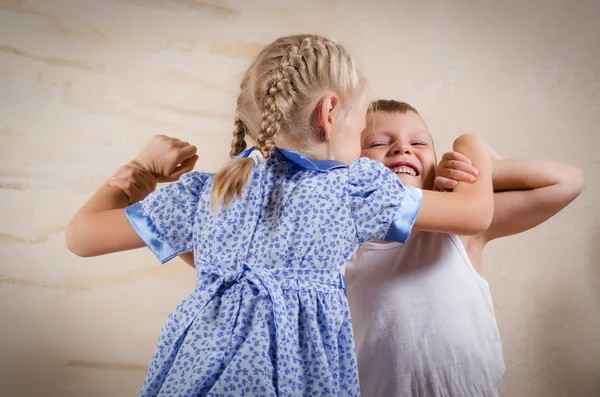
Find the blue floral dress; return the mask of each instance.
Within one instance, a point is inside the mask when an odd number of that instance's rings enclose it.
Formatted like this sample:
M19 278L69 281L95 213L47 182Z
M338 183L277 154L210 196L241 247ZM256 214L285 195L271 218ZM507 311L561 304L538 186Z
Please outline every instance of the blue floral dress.
M406 241L422 202L422 191L401 185L399 178L381 164L366 158L358 159L349 166L335 161L309 159L296 151L275 149L274 154L254 167L242 199L236 199L226 209L216 213L211 209L211 193L214 175L196 172L186 174L177 182L156 191L141 202L127 208L126 213L135 230L163 263L180 254L193 251L197 269L197 288L169 315L161 334L140 395L147 396L360 396L353 336L343 277L339 271L363 242L375 240ZM250 149L239 155L248 157Z

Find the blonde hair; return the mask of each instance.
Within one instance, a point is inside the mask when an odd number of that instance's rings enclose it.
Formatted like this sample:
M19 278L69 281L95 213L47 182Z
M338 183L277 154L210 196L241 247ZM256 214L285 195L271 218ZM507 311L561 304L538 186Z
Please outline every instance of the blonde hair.
M411 111L419 115L419 112L412 106L408 103L391 99L381 99L370 102L368 113L372 113L380 111L384 112L393 113L393 112L404 114L408 111Z
M368 140L373 136L373 126L375 118L375 113L380 112L406 114L409 110L420 116L419 112L412 106L408 103L391 99L381 99L370 102L367 113L367 125L361 136L361 144L364 146Z
M295 35L280 38L263 48L245 74L240 85L241 91L237 101L235 124L230 154L233 160L217 173L214 182L212 204L216 210L221 202L226 206L236 197L241 197L255 162L249 158L236 158L246 147L245 136L249 135L256 143L256 148L267 159L275 148L275 135L284 133L301 147L306 147L315 137L316 133L311 125L311 118L316 107L326 93L332 91L338 95L341 108L348 113L352 105L364 93L364 80L355 67L351 58L343 47L323 37L316 35Z

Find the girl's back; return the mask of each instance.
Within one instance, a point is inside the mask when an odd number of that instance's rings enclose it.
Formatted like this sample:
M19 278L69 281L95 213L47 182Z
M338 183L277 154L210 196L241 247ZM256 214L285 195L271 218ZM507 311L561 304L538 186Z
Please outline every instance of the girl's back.
M352 223L348 194L348 167L336 161L310 160L297 152L277 149L270 157L254 167L242 199L234 201L216 216L210 207L199 211L200 226L195 241L196 256L201 262L217 265L222 268L232 268L243 263L253 267L297 269L319 269L337 273L339 268L352 253L356 238L352 233ZM210 186L202 197L206 203L210 203Z
M212 175L200 173L187 174L180 182L155 192L143 201L127 209L128 218L162 261L193 249L198 275L196 290L175 309L163 330L142 395L162 395L166 389L178 396L191 388L215 392L237 390L243 393L274 395L359 395L351 323L340 268L361 244L369 240L393 239L403 241L408 235L419 210L421 195L419 190L405 188L392 172L370 159L359 159L348 166L334 161L309 159L295 151L276 149L267 160L259 161L252 170L242 198L231 202L227 208L215 213L211 207ZM196 358L192 364L179 358L189 356ZM249 156L249 150L240 155Z

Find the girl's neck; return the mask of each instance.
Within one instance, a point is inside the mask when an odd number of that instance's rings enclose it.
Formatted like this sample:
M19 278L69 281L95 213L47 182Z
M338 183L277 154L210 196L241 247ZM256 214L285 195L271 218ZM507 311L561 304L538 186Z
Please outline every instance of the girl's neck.
M307 144L302 145L297 142L296 141L283 136L278 136L275 141L275 143L278 148L292 150L299 152L310 158L317 160L331 160L332 158L329 148L329 144L326 142L310 142Z

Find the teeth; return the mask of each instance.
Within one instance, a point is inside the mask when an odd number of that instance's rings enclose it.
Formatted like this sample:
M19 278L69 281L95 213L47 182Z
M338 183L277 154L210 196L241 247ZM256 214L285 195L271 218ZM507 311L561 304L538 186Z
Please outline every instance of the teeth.
M393 168L392 171L398 174L403 173L408 174L414 176L416 176L416 172L415 170L411 168L406 166L402 166L402 167Z

